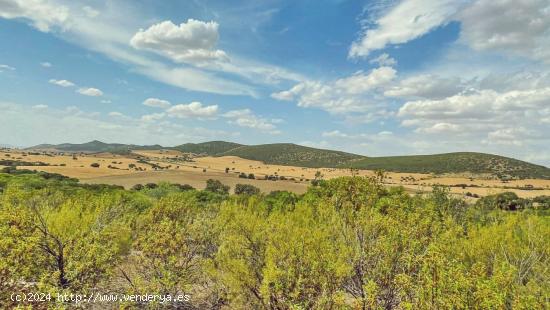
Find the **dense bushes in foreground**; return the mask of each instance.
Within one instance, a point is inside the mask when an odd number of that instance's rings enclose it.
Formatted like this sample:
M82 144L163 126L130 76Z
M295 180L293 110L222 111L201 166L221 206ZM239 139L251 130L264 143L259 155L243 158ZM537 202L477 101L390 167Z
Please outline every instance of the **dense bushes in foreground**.
M0 308L25 305L9 300L12 292L171 294L187 294L191 299L178 303L126 304L134 308L259 309L542 309L549 307L550 220L546 214L533 209L511 212L490 204L496 201L471 205L451 197L444 188L435 188L432 195L412 196L399 189L386 189L375 179L348 177L323 181L300 196L286 192L259 194L251 188L240 188L243 194L230 196L226 187L214 181L209 182L209 191L199 191L164 183L129 191L109 186L85 187L71 179L49 178L28 174L14 175L0 174L0 286ZM71 304L49 304L41 306L75 306Z

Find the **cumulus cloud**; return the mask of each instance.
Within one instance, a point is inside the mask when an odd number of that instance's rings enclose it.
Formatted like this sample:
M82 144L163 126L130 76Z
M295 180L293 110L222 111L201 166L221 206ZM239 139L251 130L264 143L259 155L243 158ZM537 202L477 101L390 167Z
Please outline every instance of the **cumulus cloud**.
M349 57L367 57L372 51L382 49L389 45L406 43L423 35L435 28L449 21L449 19L457 11L457 5L462 1L450 0L405 0L392 8L385 14L375 21L375 24L365 30L359 39L352 44L349 53Z
M62 5L55 4L48 1L38 0L2 0L0 3L0 17L8 19L21 18L29 20L33 26L41 31L46 32L50 31L52 26L63 26L67 21L69 17L69 12L68 8Z
M229 123L234 124L238 126L243 127L255 129L268 133L273 134L280 134L281 132L275 126L273 121L256 115L249 109L242 109L240 110L235 110L227 112L223 116L226 118L230 119Z
M397 63L397 61L393 58L388 55L390 54L384 53L375 58L370 60L369 63L373 64L377 64L380 66L395 66Z
M469 90L447 98L435 100L420 100L407 102L399 110L398 115L402 120L402 125L415 128L415 132L425 134L444 134L447 141L479 141L486 145L521 145L528 144L540 146L541 141L550 141L550 125L543 120L550 115L548 107L550 103L550 87L536 89L499 92L492 90Z
M104 93L100 90L96 88L80 88L76 91L79 93L83 95L95 97L104 95L102 94Z
M367 75L361 72L346 78L340 79L336 81L334 85L336 88L344 90L347 94L360 94L370 90L377 87L386 85L395 78L396 74L396 70L390 67L381 67L373 70Z
M166 110L167 115L171 117L182 118L190 118L209 119L216 118L218 111L218 105L203 106L202 102L192 102L188 104L178 104L171 107Z
M48 62L41 62L40 65L45 68L49 68L52 67L52 64Z
M492 50L503 51L545 61L550 64L550 3L546 0L535 0L525 1L503 0L498 1L488 0L479 0L474 2L459 13L458 18L461 22L461 40L476 50Z
M147 98L142 104L150 107L161 108L167 108L171 106L171 103L168 101L156 98Z
M461 22L460 40L475 50L489 50L526 57L550 63L550 2L543 0L517 1L513 0L480 0L466 1L444 0L404 0L383 13L371 23L367 24L359 39L352 43L349 52L349 57L365 57L375 50L380 50L392 45L402 44L408 42L424 35L436 28L454 21Z
M142 121L147 122L151 122L155 121L160 120L165 117L165 113L153 113L151 114L143 115L141 118Z
M431 74L421 74L401 80L398 84L390 88L384 92L385 96L391 97L414 98L414 97L432 99L439 99L454 95L455 95L465 88L459 77L451 77L449 78Z
M49 83L63 87L71 87L76 85L72 82L68 80L61 80L51 79L50 78Z
M190 19L178 26L170 21L166 21L150 26L147 30L141 29L131 38L130 44L137 49L144 49L149 50L167 57L178 63L200 64L215 61L226 61L228 58L225 52L215 48L219 37L218 30L219 24L212 21L206 22Z
M334 114L343 114L355 112L365 112L373 106L372 91L384 87L396 77L396 71L390 67L381 67L372 70L369 74L359 72L351 76L328 83L316 81L308 81L302 82L296 85L289 90L273 93L271 97L278 100L290 101L297 100L298 106L308 108L319 108Z

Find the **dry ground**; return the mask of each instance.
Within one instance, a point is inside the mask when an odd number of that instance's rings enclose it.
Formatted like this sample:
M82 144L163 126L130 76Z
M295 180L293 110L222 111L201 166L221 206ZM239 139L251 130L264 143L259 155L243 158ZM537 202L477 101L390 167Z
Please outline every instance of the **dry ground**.
M18 150L0 151L0 159L12 159L33 162L39 161L47 163L53 166L27 167L19 167L23 169L33 169L57 173L80 179L83 183L101 183L121 185L128 188L136 184L155 183L164 181L191 185L196 188L204 188L206 180L211 178L219 180L233 188L237 183L245 183L255 185L265 192L276 190L287 190L303 194L318 170L327 179L354 174L365 176L372 176L374 172L365 170L351 172L346 169L318 168L310 168L275 165L267 165L261 162L231 156L221 157L199 157L190 159L189 155L171 150L137 151L131 156L116 155L108 153L98 154L63 154L55 153L32 155ZM527 179L510 181L505 183L499 180L458 176L437 176L426 174L396 173L387 173L385 183L391 186L403 186L410 191L420 192L429 191L434 184L449 185L452 193L463 195L468 192L482 196L507 191L514 191L521 197L532 197L542 195L550 195L550 180ZM290 180L267 181L263 179L265 175L274 175L283 176ZM161 170L154 170L151 165L138 162L137 155L149 162L166 168ZM256 179L245 179L237 177L241 172L255 175ZM518 189L529 186L542 189L534 190ZM91 167L91 163L98 163L100 168ZM130 163L142 171L129 168ZM466 184L464 188L456 185ZM108 168L109 165L118 169ZM229 168L228 174L225 168Z

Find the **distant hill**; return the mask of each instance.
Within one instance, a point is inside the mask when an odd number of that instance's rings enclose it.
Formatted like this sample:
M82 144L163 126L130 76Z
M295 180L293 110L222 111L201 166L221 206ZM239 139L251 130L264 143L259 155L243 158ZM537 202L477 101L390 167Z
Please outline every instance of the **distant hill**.
M468 152L458 152L452 153L429 155L398 156L382 157L366 157L360 160L340 165L340 167L349 167L372 170L380 169L386 171L416 173L433 173L437 174L448 173L460 173L489 174L500 177L527 178L537 178L550 179L550 168L506 157L491 154Z
M54 150L66 152L87 152L91 153L108 152L118 154L123 154L128 153L132 150L149 150L160 149L163 147L159 145L144 146L129 144L110 143L106 143L99 141L95 140L90 142L79 144L75 144L67 143L55 145L49 144L43 144L34 146L27 149L40 150Z
M312 148L289 143L279 143L277 144L269 144L250 146L242 146L217 155L220 156L236 156L247 159L261 161L270 164L290 165L306 167L335 167L339 165L363 158L364 156L337 151Z
M210 156L214 156L231 150L243 146L243 145L237 143L221 141L209 141L211 142L197 143L187 143L171 148L182 152L198 154L204 154Z
M432 173L436 174L455 173L489 174L501 178L537 178L550 179L550 168L502 156L481 153L463 152L429 155L370 157L338 151L313 148L289 143L266 144L260 145L244 145L232 142L218 141L199 143L188 143L173 147L163 147L159 145L142 146L113 143L106 143L99 141L92 141L84 144L71 144L67 143L58 145L46 144L38 145L28 149L41 150L54 150L66 152L108 152L120 154L126 154L133 150L173 149L178 151L210 156L235 156L247 159L261 161L267 164L289 165L316 168L324 167L329 168L351 168L412 173Z

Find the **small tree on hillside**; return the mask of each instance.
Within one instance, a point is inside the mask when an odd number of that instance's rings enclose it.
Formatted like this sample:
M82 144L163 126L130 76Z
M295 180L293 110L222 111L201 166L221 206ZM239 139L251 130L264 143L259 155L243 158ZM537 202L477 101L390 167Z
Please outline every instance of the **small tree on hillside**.
M252 185L248 184L237 184L235 187L235 191L234 189L235 194L240 195L240 194L251 195L259 194L260 193L260 189Z
M229 193L230 186L225 185L218 180L210 179L209 178L206 182L206 186L205 191L209 191L211 192L220 194L225 195Z

